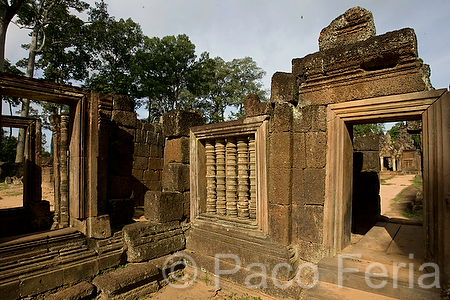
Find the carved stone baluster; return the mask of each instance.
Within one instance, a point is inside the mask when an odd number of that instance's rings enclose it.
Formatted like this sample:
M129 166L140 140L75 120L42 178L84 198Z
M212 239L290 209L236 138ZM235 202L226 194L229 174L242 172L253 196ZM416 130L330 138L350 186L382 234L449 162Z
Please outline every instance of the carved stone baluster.
M216 191L217 195L216 208L216 213L220 215L226 215L226 189L225 158L225 139L218 139L215 141L216 163Z
M248 141L248 137L238 137L237 142L237 153L238 163L237 161L238 169L238 217L245 218L249 218L249 170L248 166L249 164Z
M249 211L249 215L250 219L256 219L256 195L257 191L256 186L256 148L255 139L254 135L251 135L249 139L249 164L250 172L249 176L250 182L250 196Z
M227 215L233 217L237 217L237 183L236 154L236 138L232 137L227 139L226 150L226 184L227 182L226 191L226 207Z
M214 141L210 140L205 141L206 165L206 193L207 191L206 200L206 213L216 214L216 176L215 165L216 163L214 147Z

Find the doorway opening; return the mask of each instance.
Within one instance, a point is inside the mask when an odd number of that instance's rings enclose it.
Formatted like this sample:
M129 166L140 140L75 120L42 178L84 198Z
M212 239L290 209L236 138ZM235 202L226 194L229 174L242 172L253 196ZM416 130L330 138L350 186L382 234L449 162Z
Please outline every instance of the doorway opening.
M422 225L423 204L421 135L422 127L421 121L399 121L401 122L360 124L353 126L352 134L353 150L353 184L352 207L352 234L365 235L378 221L385 221L406 224Z

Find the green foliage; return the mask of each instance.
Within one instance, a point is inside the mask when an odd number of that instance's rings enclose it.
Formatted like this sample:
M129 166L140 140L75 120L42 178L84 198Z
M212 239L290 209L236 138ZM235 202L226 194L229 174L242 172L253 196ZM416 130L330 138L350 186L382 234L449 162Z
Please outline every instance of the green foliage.
M182 34L177 36L168 36L161 38L155 37L153 38L145 37L143 47L137 51L132 64L133 73L136 77L139 88L139 95L147 99L146 107L149 111L149 119L155 120L165 112L175 109L190 109L194 108L193 98L204 93L208 89L208 84L213 76L214 65L207 52L202 53L199 58L195 53L195 46L189 39L187 35Z
M18 75L23 75L25 74L21 71L15 66L11 64L9 60L5 59L4 62L4 71L11 74ZM5 96L4 95L2 99L8 103L10 110L10 114L13 115L13 110L12 112L13 107L17 107L21 102L19 98L15 97Z
M0 161L3 162L7 162L14 163L16 155L17 139L17 138L6 133L6 131L2 129L2 134L3 136L1 141L0 154Z
M136 99L137 93L136 81L132 74L132 61L137 51L142 48L144 37L140 25L131 19L116 21L114 17L110 17L106 9L106 5L103 1L99 3L96 3L96 7L91 9L89 13L90 24L86 26L85 30L87 47L92 55L92 76L86 80L85 86L103 93L108 93L113 92L119 94L128 95L131 99Z
M353 133L356 134L361 134L378 133L376 134L384 133L385 129L385 127L383 123L375 123L373 124L362 124L354 125L353 128Z
M392 126L390 130L388 130L389 133L391 137L391 141L394 142L396 140L398 133L399 135L400 126L403 125L403 122L397 122L396 124Z

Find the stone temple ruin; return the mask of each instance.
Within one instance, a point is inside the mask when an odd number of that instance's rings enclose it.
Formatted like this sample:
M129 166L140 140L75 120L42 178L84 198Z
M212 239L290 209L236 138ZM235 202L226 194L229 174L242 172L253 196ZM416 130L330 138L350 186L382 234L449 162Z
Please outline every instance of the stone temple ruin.
M357 220L371 218L376 223L379 212L375 209L368 212L356 201L366 201L353 190L354 178L373 177L369 172L378 172L382 162L372 169L363 161L355 162L351 126L362 123L421 120L422 124L424 203L423 236L423 260L438 264L440 287L444 294L450 290L450 184L450 161L446 151L450 146L450 94L446 89L434 90L429 80L430 68L418 57L416 36L413 30L408 28L377 36L371 12L356 6L338 17L320 33L318 52L292 60L292 72L273 74L270 103L261 103L255 95L249 95L245 101L245 119L203 126L202 117L197 112L173 111L165 114L161 123L150 124L137 119L132 104L126 97L112 94L104 95L85 89L56 84L0 73L0 94L70 105L70 114L52 117L53 142L54 212L50 212L49 200L41 197L40 125L39 120L1 117L2 126L25 127L28 133L24 180L24 205L20 208L0 210L0 292L3 299L20 299L43 294L48 299L65 299L74 294L80 299L99 296L103 299L133 299L159 289L167 255L180 251L193 259L198 267L214 274L217 263L225 270L236 271L221 274L222 278L241 285L249 278L252 284L258 285L260 269L248 267L253 263L264 264L268 274L267 284L258 288L264 293L278 298L329 299L316 289L290 283L296 278L296 267L306 264L319 265L319 272L351 243L352 224ZM413 299L418 295L436 295L431 292L416 289L404 290L401 295ZM319 280L336 284L329 270ZM127 267L101 275L99 271L116 267L127 263ZM314 274L302 274L305 284ZM241 264L229 256L216 254L237 255ZM354 165L366 167L354 172ZM375 191L373 199L379 198Z

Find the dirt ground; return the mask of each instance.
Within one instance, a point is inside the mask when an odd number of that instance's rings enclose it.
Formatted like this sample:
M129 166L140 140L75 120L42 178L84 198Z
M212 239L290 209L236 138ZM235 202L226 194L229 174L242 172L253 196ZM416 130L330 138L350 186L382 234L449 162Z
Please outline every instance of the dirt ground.
M411 202L414 202L416 195L419 190L419 187L413 185L413 180L417 175L396 175L394 176L388 173L383 176L379 176L383 179L380 185L381 211L381 215L391 218L404 219L420 219L420 210L417 214L411 215Z
M7 184L4 182L0 184L0 209L15 208L23 206L23 183L17 183ZM50 210L53 211L54 192L52 188L48 186L42 186L42 199L46 200L50 202Z

